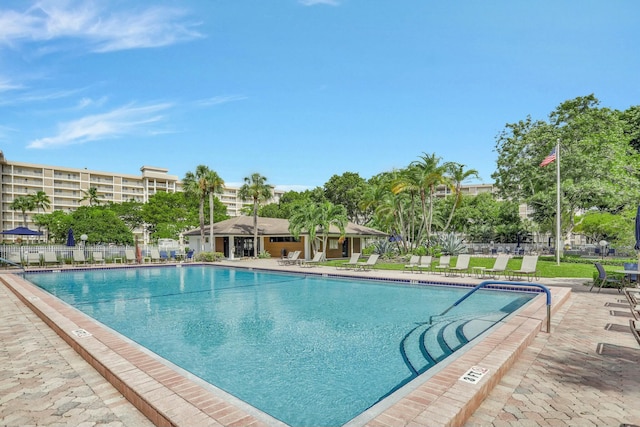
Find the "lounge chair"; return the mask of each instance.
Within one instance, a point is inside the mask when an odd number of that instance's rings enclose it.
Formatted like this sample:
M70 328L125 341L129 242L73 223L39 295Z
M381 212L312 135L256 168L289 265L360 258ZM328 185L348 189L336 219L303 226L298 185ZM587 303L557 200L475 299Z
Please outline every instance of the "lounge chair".
M43 265L55 264L56 265L61 265L61 261L58 258L56 253L54 252L44 252L43 259Z
M102 252L93 252L92 255L92 260L94 264L105 264L105 260Z
M186 255L185 258L185 262L189 262L193 261L194 251L195 250L189 250Z
M488 277L497 278L501 274L506 276L506 272L507 266L509 260L509 256L505 254L502 254L497 256L497 257L492 268L483 269L483 275Z
M9 254L8 259L11 263L22 266L23 262L21 258L21 257L20 253L16 252L13 252Z
M375 264L376 264L379 257L379 256L380 255L375 253L370 255L368 259L364 262L359 262L356 264L356 268L361 270L364 271L368 271L374 268Z
M130 249L126 249L125 252L125 259L127 264L135 264L136 262L136 258L134 250Z
M40 254L36 252L28 252L26 255L25 264L26 266L30 266L34 264L38 266L40 266L41 265Z
M339 269L355 269L359 259L361 255L361 253L352 253L352 254L349 261L345 263L337 265L336 268Z
M420 261L418 265L417 266L418 271L421 272L424 270L432 271L433 268L432 263L432 256L426 256L426 255L420 257Z
M636 319L637 320L631 319L629 320L631 332L638 343L639 345L640 343L640 320Z
M526 276L529 282L533 281L534 279L538 277L537 265L538 255L524 255L522 262L520 270L513 270L509 272L512 279L519 278Z
M287 256L284 256L279 259L278 262L279 265L288 265L293 258L296 253L300 254L299 253L299 251L290 251Z
M445 271L447 275L455 275L459 273L463 277L465 273L469 275L470 267L470 260L471 256L468 254L461 254L457 256L456 266L450 267Z
M153 263L160 262L160 254L158 250L159 249L152 249L150 250L150 254L151 262Z
M86 259L83 250L74 250L73 253L73 265L76 265L82 263L82 264L86 264Z
M159 252L160 259L162 262L166 262L170 259L169 258L167 251L163 250L162 250L160 251Z
M640 289L636 288L625 288L623 291L627 299L632 307L638 305L640 305Z
M594 280L592 285L589 290L591 291L594 286L598 285L598 294L601 290L605 284L611 284L615 287L617 287L620 293L624 284L622 280L615 278L608 277L606 272L604 268L601 263L596 262L594 265L598 272L598 277Z
M442 271L446 272L449 269L450 265L450 258L452 258L448 255L444 255L439 258L439 263L433 267L436 271Z
M420 256L418 255L411 255L410 259L408 263L404 265L404 270L402 271L408 271L413 272L417 267L420 261Z
M300 263L299 256L300 258L301 252L302 251L294 251L292 256L289 258L283 261L284 262L280 265L295 265L299 263Z
M321 262L322 262L324 257L324 253L322 252L317 252L314 256L314 258L310 260L303 260L300 262L300 266L303 267L311 267L316 266Z

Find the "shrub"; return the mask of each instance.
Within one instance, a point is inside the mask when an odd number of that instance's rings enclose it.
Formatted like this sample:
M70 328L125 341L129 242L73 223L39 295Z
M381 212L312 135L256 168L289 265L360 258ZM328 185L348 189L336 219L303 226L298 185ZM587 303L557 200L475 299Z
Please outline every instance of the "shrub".
M203 262L215 262L219 261L224 258L224 254L220 252L202 252L198 254L197 254L195 258L196 261Z

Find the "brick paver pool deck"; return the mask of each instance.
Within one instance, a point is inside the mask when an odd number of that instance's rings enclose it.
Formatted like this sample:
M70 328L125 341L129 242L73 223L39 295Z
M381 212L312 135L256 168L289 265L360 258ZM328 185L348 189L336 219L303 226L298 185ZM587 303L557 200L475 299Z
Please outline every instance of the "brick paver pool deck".
M540 306L517 316L441 371L423 382L417 382L350 424L374 426L421 426L454 425L479 426L605 426L640 425L640 347L629 331L630 306L616 290L589 293L581 280L542 280L538 281L554 288L554 297L564 302L553 309L551 335L545 332ZM278 425L277 421L262 416L244 405L161 363L127 343L115 338L78 313L52 301L43 293L23 285L20 280L0 273L0 278L11 283L12 292L6 284L0 284L0 425L92 426L199 425L261 426ZM471 363L479 363L490 368L490 373L476 386L458 381L461 372ZM412 273L374 271L365 274L404 279L411 277L444 281L442 276ZM234 266L279 269L274 260L229 262ZM95 335L86 339L65 335L64 331L79 327L90 329ZM311 271L336 274L335 268L315 267ZM35 314L29 306L41 311L47 322ZM465 283L478 283L476 278L463 278ZM73 348L85 353L83 359ZM131 383L123 388L122 382Z

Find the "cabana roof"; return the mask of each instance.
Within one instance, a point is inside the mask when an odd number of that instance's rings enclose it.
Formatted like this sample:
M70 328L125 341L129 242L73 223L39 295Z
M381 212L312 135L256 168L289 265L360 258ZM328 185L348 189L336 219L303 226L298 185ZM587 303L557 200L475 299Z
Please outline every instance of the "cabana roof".
M220 222L214 223L213 228L214 235L253 236L253 216L237 216ZM289 221L286 219L257 217L258 229L258 235L263 236L287 236L291 235L289 228ZM345 228L345 235L351 236L384 237L388 234L371 228L349 222ZM183 233L184 236L200 236L200 229L197 228ZM331 226L329 234L340 235L339 229L335 226ZM205 235L209 235L209 225L204 228ZM309 233L304 232L300 234L305 235Z

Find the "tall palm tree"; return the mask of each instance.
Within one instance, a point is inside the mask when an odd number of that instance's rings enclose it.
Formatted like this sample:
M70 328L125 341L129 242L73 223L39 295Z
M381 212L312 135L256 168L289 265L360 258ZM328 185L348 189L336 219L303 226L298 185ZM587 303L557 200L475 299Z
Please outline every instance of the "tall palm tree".
M465 170L466 165L453 162L451 162L448 167L448 171L454 188L454 195L455 199L446 224L443 229L445 232L449 227L456 209L460 204L462 198L461 191L462 182L470 178L479 178L479 172L475 169L471 169Z
M257 224L258 210L259 204L268 200L272 197L273 191L273 186L266 184L267 178L258 173L254 173L249 177L244 177L244 183L240 189L238 194L241 200L245 201L252 200L253 202L253 216L254 242L253 246L254 256L257 256L258 231Z
M309 239L312 245L313 252L317 252L317 233L321 231L321 243L323 255L323 260L326 259L326 252L330 227L333 225L337 226L340 232L340 238L344 238L345 234L345 228L348 222L348 218L346 208L341 205L335 205L328 201L317 203L307 200L296 205L293 209L291 217L289 219L290 224L289 229L294 237L298 238L301 232L306 230L309 234Z
M224 180L214 171L210 170L205 177L206 186L206 190L208 194L209 200L209 214L210 218L209 223L210 241L212 246L212 252L216 253L216 248L213 230L214 218L214 195L223 193Z
M38 214L42 210L44 211L50 207L50 200L48 196L44 191L41 190L30 196L35 208L38 210ZM38 225L38 231L42 230L41 229L41 225Z
M185 193L190 196L197 197L199 204L199 216L201 251L204 251L205 247L204 230L204 203L208 194L207 190L208 186L207 177L211 171L206 165L197 165L195 172L188 171L183 179L183 188Z
M98 193L98 189L95 187L90 187L87 191L83 190L84 195L81 200L82 201L88 200L89 204L89 206L99 205L101 203L101 199L103 196Z
M21 211L23 216L23 224L25 228L27 227L26 216L26 211L32 211L35 207L33 200L28 196L19 196L14 198L10 205L11 209Z

